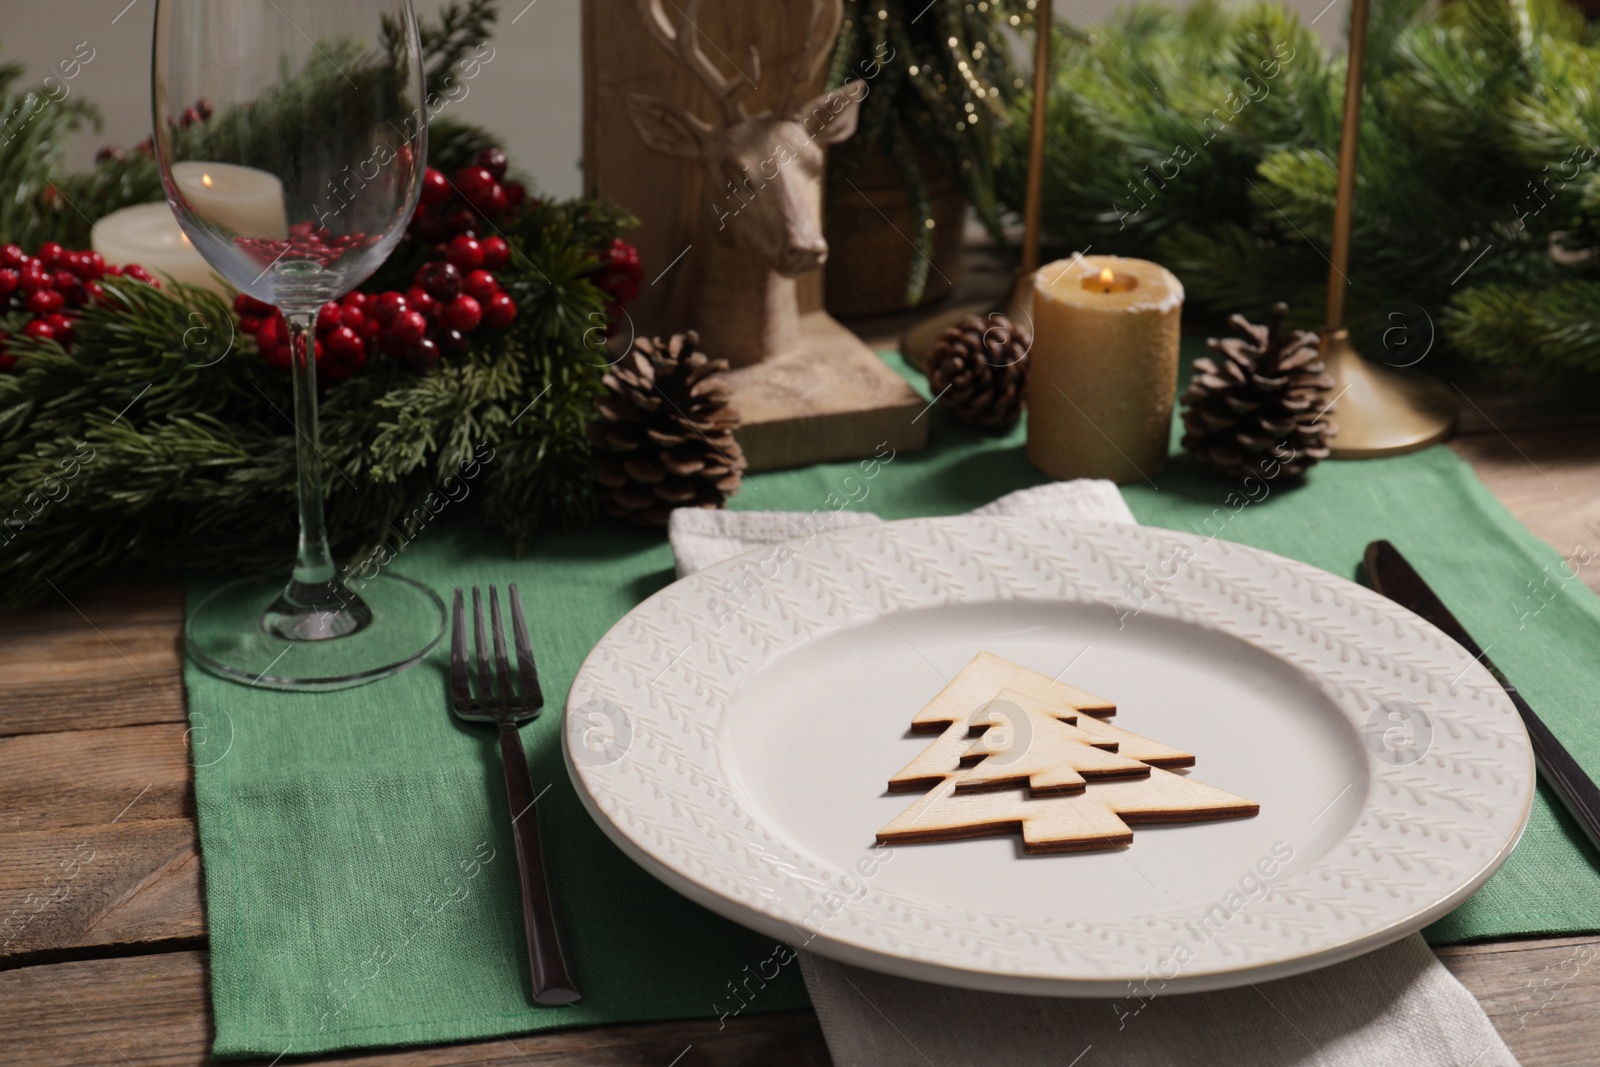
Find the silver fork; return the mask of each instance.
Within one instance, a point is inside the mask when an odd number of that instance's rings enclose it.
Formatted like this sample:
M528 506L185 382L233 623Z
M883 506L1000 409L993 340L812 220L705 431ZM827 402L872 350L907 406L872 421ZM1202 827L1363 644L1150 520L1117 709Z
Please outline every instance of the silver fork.
M555 914L555 904L545 872L538 811L518 726L536 717L544 703L516 584L508 586L520 688L513 685L495 586L489 586L489 609L495 669L491 678L479 588L472 588L473 626L478 695L472 694L462 589L454 592L451 658L451 703L455 715L465 721L497 723L520 880L534 1002L546 1005L563 1005L577 1001L581 995L571 975Z

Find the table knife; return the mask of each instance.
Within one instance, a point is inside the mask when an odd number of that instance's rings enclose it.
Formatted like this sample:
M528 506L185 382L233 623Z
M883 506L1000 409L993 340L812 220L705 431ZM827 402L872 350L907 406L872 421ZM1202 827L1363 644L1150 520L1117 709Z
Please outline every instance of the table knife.
M1388 540L1377 540L1366 546L1364 562L1368 578L1375 590L1433 624L1481 662L1509 696L1521 716L1532 743L1538 773L1562 801L1596 851L1600 853L1600 789L1519 693L1405 558Z

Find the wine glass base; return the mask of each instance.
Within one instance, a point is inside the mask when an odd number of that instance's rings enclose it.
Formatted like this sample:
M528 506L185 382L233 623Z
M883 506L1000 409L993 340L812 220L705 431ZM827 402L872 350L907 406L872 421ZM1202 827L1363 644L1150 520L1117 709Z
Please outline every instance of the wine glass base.
M326 691L358 686L396 674L420 662L440 642L447 617L443 601L429 588L399 575L383 574L361 584L359 605L371 613L371 621L344 635L316 640L288 640L271 631L269 610L283 594L283 585L253 580L235 581L217 589L189 611L185 628L187 650L198 664L215 675L253 687L300 691Z

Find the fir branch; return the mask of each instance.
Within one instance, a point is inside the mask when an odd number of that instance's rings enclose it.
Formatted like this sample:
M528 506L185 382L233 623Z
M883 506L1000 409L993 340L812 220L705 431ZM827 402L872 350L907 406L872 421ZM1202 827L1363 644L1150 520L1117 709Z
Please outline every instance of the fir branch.
M1588 283L1600 230L1600 106L1592 87L1600 76L1596 37L1562 0L1482 0L1433 8L1414 0L1378 0L1373 9L1347 294L1347 326L1364 337L1399 300L1452 322L1440 354L1462 356L1511 377L1573 371L1600 375L1600 337L1577 327L1588 291L1562 282ZM1138 5L1098 28L1094 44L1066 29L1052 86L1046 167L1045 232L1078 248L1091 244L1162 261L1179 274L1195 311L1258 314L1278 299L1289 300L1301 325L1319 327L1328 271L1343 89L1343 58L1329 54L1294 14L1271 2L1224 10L1207 0L1182 15ZM1026 98L1016 103L1000 185L1005 204L1022 204Z
M1547 383L1577 372L1595 373L1600 347L1600 283L1571 279L1547 288L1498 284L1477 287L1457 297L1443 316L1442 327L1449 340L1500 383L1521 385Z

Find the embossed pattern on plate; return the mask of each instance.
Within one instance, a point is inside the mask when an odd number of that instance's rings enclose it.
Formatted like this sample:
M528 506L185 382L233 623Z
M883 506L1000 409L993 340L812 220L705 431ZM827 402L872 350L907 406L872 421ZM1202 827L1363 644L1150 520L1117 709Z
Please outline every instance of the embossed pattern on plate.
M693 900L774 937L847 962L929 981L1015 993L1123 996L1130 982L1156 981L1165 992L1217 988L1286 976L1351 957L1416 930L1465 900L1507 857L1527 821L1535 780L1529 741L1509 700L1482 667L1439 631L1376 593L1306 565L1239 545L1147 527L1023 518L952 517L846 529L741 557L677 582L630 611L589 654L567 698L567 765L586 807L612 840L649 871ZM1191 739L1161 737L1113 688L1121 670L1140 708L1189 702L1216 734L1198 734L1196 778L1242 794L1306 827L1294 861L1254 880L1236 857L1269 849L1252 820L1159 830L1135 827L1134 846L1120 852L1025 858L1001 839L899 848L883 865L872 862L868 824L914 799L883 796L883 782L927 739L905 740L909 713L979 649L1025 657L1042 642L1097 648L1065 680L1119 700L1121 726L1190 747ZM1290 775L1254 780L1229 756L1266 735L1296 749L1261 754L1307 767L1304 781L1347 781L1315 815ZM855 723L837 760L784 739L793 719L772 709L813 697L833 723ZM1235 696L1208 713L1197 671L1237 671ZM838 672L793 667L820 645L852 649ZM839 686L881 675L843 719ZM978 617L1015 620L1014 633L971 632ZM1189 869L1198 888L1187 894L1170 872ZM865 822L839 817L859 796ZM905 645L892 663L887 634Z

